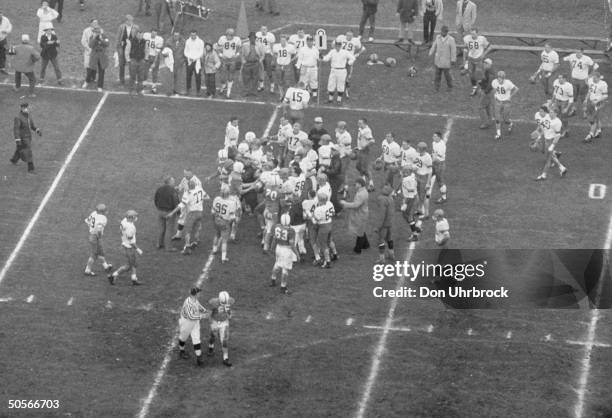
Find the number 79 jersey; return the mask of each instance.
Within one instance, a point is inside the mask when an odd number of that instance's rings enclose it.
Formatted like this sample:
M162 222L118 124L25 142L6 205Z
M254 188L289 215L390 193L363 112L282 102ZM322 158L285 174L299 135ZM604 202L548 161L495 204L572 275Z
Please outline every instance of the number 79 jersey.
M94 210L89 216L89 217L85 219L85 223L88 225L90 234L94 234L102 236L104 229L107 224L107 218L105 215L101 214Z
M307 106L310 99L310 93L306 90L294 87L290 87L286 92L285 96L284 101L289 104L289 107L294 110L302 110Z

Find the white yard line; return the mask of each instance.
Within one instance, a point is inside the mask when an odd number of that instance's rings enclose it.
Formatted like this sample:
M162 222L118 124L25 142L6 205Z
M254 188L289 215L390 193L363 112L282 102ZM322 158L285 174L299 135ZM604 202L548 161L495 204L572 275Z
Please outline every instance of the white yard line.
M59 171L55 177L51 185L34 214L28 223L16 246L5 263L0 273L0 284L1 284L22 248L25 242L29 236L33 228L57 187L61 180L68 166L85 138L103 106L109 94L108 92L103 94L88 122L66 158Z
M376 382L387 342L388 336L392 327L394 316L399 299L397 296L392 299L382 331L381 335L372 358L370 372L367 379L362 396L359 403L356 418L363 418L366 412L373 388ZM405 261L410 262L416 244L413 240L409 245ZM396 290L400 290L405 285L406 279L405 275L400 275L396 284Z
M612 269L611 265L612 231L612 213L611 211L604 248L604 257L602 269L596 289L594 305L590 311L591 315L587 333L583 355L581 361L581 370L579 378L577 391L578 397L574 409L574 418L582 418L584 415L585 399L591 367L591 358L593 347L597 345L595 341L597 326L600 317L599 304L604 281L608 272Z
M157 394L160 385L164 378L173 355L178 344L179 327L177 325L170 341L168 342L165 354L162 362L156 374L152 385L146 397L142 400L141 408L137 416L139 418L144 418L148 415L151 405ZM203 283L208 279L211 267L215 257L211 249L206 263L196 283L196 286L201 288ZM263 136L268 136L269 133L277 118L280 106L276 106L274 111L264 131Z

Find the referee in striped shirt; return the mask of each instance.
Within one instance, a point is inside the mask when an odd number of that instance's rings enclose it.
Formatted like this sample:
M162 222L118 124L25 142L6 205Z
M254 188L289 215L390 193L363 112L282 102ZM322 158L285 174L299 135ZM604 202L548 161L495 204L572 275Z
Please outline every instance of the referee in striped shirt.
M185 351L185 346L187 339L191 336L192 341L196 357L196 363L198 367L203 365L202 357L200 331L200 320L209 316L208 312L200 303L198 299L198 294L202 289L195 287L190 290L190 295L185 299L180 313L179 326L180 330L179 335L179 342L180 358L185 359L190 358Z

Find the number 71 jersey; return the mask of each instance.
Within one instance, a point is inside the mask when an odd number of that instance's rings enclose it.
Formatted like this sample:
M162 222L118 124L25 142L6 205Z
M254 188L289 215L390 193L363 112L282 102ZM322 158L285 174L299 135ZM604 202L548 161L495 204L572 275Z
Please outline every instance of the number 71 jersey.
M285 102L288 103L290 108L294 110L300 110L304 109L307 105L310 99L310 94L307 90L294 87L290 87L286 92L285 97Z

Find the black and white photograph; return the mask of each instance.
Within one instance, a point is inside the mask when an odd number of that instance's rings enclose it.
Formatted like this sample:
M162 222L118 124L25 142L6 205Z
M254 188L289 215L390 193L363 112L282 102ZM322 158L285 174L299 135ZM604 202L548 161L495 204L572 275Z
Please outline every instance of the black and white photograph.
M612 108L607 104L612 73L612 0L0 0L0 407L0 417L205 418L213 417L612 418Z

